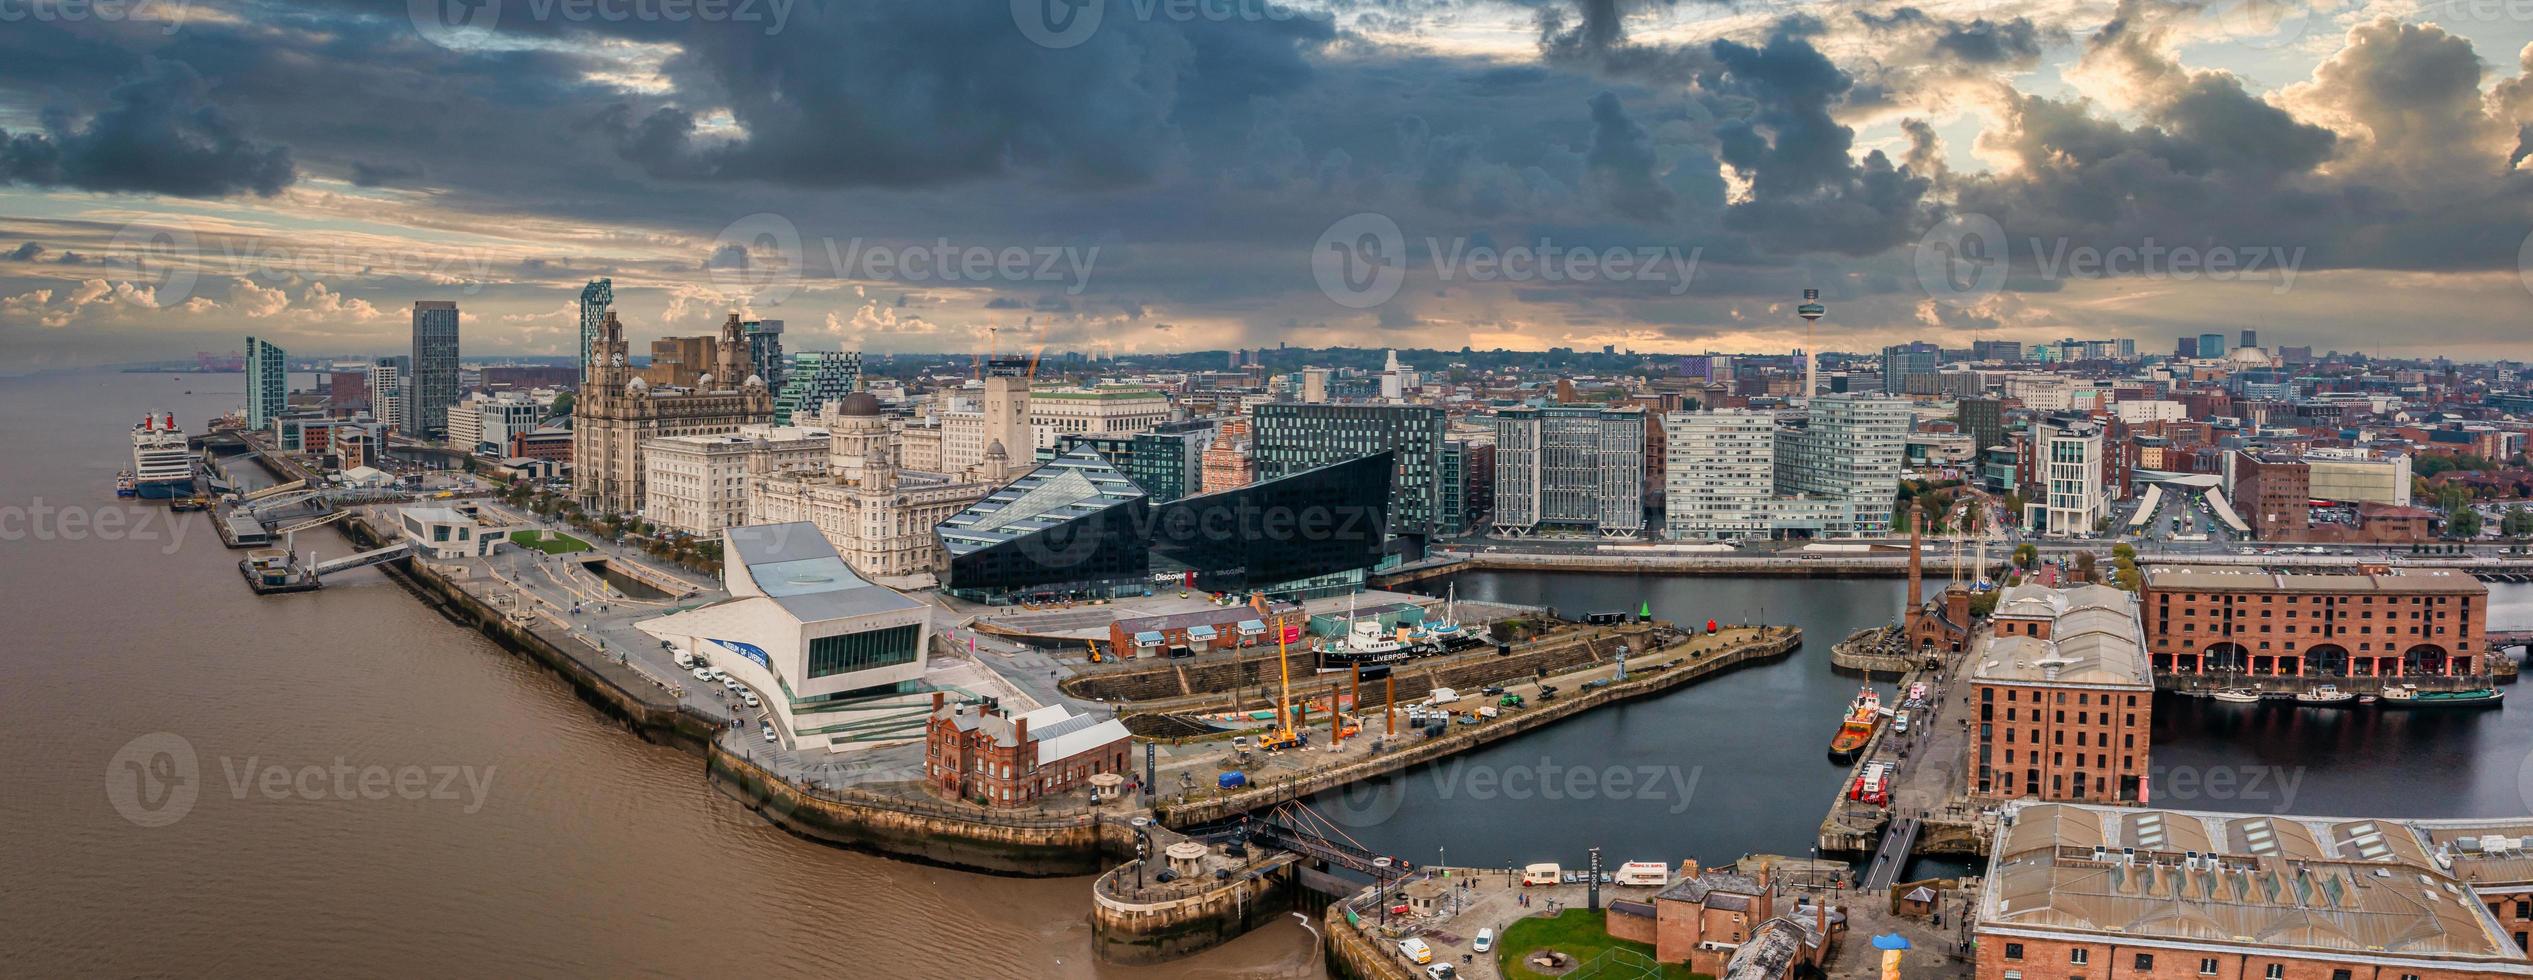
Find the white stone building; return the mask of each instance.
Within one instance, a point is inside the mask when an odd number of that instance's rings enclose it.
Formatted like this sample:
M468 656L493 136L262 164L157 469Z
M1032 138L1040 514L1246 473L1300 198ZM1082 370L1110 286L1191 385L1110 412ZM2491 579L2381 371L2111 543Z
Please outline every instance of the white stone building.
M802 426L746 425L734 433L660 437L643 443L645 501L643 511L648 520L664 528L700 535L747 523L747 489L751 479L823 471L830 438L825 429Z
M767 476L747 483L748 524L805 522L818 528L842 559L860 575L888 579L910 579L930 574L938 564L939 546L931 529L984 496L998 484L901 467L896 433L868 392L856 392L826 406L817 423L830 434L823 471Z

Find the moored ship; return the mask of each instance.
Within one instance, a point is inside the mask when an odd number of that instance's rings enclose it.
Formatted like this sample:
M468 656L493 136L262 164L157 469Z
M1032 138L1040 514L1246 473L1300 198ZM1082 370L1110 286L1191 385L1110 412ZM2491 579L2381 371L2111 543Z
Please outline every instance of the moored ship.
M142 499L167 500L195 495L196 490L195 460L188 448L186 435L178 429L173 413L151 413L132 429L132 470L135 495Z
M1844 764L1852 761L1869 742L1882 717L1878 694L1868 686L1853 699L1829 748L1831 760Z

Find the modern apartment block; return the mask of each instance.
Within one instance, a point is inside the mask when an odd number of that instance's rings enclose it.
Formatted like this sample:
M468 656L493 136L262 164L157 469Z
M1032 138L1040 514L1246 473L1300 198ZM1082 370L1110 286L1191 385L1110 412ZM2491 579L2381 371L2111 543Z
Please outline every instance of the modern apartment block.
M786 380L789 363L785 358L782 343L784 320L743 321L742 330L748 347L751 370L765 381L770 390L781 391Z
M1441 460L1441 481L1443 488L1443 509L1441 524L1450 533L1464 533L1492 517L1494 503L1493 483L1496 465L1496 448L1492 435L1447 438Z
M370 403L373 417L400 432L404 411L403 383L410 359L404 356L390 356L378 360L369 370Z
M273 421L287 409L288 384L286 351L274 344L249 336L245 345L246 395L245 415L249 430L260 432L270 429Z
M2158 565L2145 568L2141 600L2148 647L2156 670L2187 674L2235 672L2262 675L2387 678L2486 674L2487 587L2460 569L2378 568L2352 573L2292 573L2237 567Z
M410 360L403 386L406 404L401 423L403 432L416 438L437 439L447 435L447 408L456 402L459 393L460 321L458 305L452 301L415 301L412 311Z
M1506 535L1532 534L1545 526L1594 530L1606 537L1634 536L1644 530L1644 410L1636 408L1549 406L1506 409L1496 415L1495 532Z
M1901 394L1910 392L1906 380L1915 375L1934 375L1937 371L1941 350L1937 345L1921 341L1914 341L1904 344L1888 346L1881 351L1881 391L1887 394Z
M1910 423L1908 402L1884 396L1832 393L1814 397L1802 415L1783 420L1768 412L1748 410L1673 413L1665 417L1665 536L1678 539L1720 540L1779 537L1859 537L1888 535Z
M1440 460L1449 424L1442 408L1422 405L1325 404L1276 403L1254 406L1252 416L1256 480L1269 480L1383 451L1395 452L1389 527L1393 533L1423 535L1444 533Z
M2153 687L2135 598L2121 589L2097 584L2062 590L2033 584L2007 588L1974 644L1968 679L1979 712L1972 755L1965 761L1967 782L1975 796L1993 800L2140 802L2147 799Z
M2093 535L2110 516L2111 495L2105 489L2106 438L2102 424L2080 415L2053 415L2034 420L2026 450L2031 462L2026 486L2023 525L2032 532L2057 537Z
M1159 504L1197 493L1202 488L1204 457L1219 433L1218 423L1210 418L1176 422L1164 422L1130 437L1131 450L1124 464L1127 475L1146 491L1153 503Z
M823 351L819 352L796 352L779 361L784 367L769 375L760 368L760 374L776 392L774 423L778 425L791 425L818 416L828 402L839 400L855 389L861 378L861 353L852 351ZM749 334L752 348L758 335Z

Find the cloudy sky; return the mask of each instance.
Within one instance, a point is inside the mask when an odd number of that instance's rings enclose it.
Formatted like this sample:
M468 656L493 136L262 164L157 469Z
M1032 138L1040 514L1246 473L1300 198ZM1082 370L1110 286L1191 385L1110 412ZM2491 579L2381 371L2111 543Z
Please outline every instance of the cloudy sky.
M1803 343L1800 291L1822 290L1818 347L1856 350L1904 339L2131 337L2155 351L2183 333L2256 327L2268 343L2482 357L2533 355L2532 0L1960 0L1707 3L1696 0L1038 0L96 0L5 0L0 15L0 338L13 369L183 356L265 335L298 353L384 352L402 347L412 300L458 300L469 354L570 352L579 285L609 275L634 338L702 332L732 311L787 320L793 349L1148 351L1275 345L1782 350Z

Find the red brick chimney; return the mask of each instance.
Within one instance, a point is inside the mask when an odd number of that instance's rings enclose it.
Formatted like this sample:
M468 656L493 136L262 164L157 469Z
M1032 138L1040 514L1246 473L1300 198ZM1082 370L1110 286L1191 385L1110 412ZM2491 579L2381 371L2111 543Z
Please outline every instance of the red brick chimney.
M1029 743L1028 724L1025 715L1013 718L1013 727L1016 746L1026 747Z
M932 693L932 710L937 713L944 706L945 700L945 692L937 690Z

